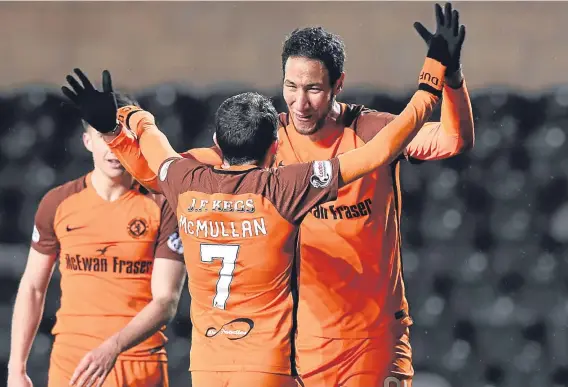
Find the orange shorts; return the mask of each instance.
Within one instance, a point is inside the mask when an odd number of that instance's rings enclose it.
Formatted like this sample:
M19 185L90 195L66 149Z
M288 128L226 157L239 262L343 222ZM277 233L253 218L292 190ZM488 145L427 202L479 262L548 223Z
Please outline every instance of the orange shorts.
M411 387L411 380L414 374L411 347L409 341L409 328L398 324L383 336L366 339L338 339L313 337L308 340L296 340L297 363L298 369L305 387Z
M123 360L119 359L112 370L107 377L102 387L120 387L124 386L135 387L168 387L169 385L167 362L162 360ZM88 352L68 347L54 346L50 359L50 365L48 375L48 387L67 387L74 372L82 357Z
M217 372L207 371L192 371L191 374L192 381L191 386L194 387L296 387L300 386L293 376L271 373L244 371L221 371Z

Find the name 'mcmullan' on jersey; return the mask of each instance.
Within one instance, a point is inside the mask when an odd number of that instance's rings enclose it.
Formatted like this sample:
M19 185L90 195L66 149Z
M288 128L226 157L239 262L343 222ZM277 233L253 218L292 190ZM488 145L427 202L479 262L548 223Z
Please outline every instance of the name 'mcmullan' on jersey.
M176 212L188 274L193 328L190 367L191 371L253 371L289 374L291 370L291 344L293 327L291 283L299 224L313 206L335 199L338 188L339 161L335 158L327 161L318 161L276 169L263 169L252 166L239 166L223 169L207 166L190 159L179 158L166 160L161 166L159 175L160 187Z

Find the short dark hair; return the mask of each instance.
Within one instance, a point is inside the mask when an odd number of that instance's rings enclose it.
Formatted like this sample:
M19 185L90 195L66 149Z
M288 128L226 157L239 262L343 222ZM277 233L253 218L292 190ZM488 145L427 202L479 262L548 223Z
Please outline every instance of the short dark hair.
M131 95L126 93L114 92L117 103L118 108L119 108L132 105L140 107L140 105L138 101ZM90 125L85 121L81 119L81 122L85 131L89 128Z
M336 83L344 69L345 56L345 48L344 43L340 37L327 31L321 27L308 27L294 30L286 39L283 45L282 56L282 69L285 74L285 66L289 57L302 57L321 61L327 69L332 87Z
M263 161L272 143L277 140L278 122L278 114L270 99L260 94L252 92L246 92L226 99L217 110L215 116L215 127L216 139L225 160L231 165L235 165Z

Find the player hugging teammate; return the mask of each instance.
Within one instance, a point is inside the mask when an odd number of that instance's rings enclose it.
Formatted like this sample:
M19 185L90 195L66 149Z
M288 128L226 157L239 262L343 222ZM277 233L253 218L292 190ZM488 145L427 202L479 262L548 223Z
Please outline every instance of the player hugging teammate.
M394 115L340 102L335 99L344 87L344 46L340 38L318 27L295 30L285 41L282 53L283 93L289 112L278 114L268 99L256 93L244 93L228 99L219 108L215 117L215 147L176 153L149 113L134 105L123 106L115 100L109 72L103 72L103 89L99 92L79 69L67 79L71 87L63 91L135 179L153 191L163 193L177 220L191 292L192 344L189 364L194 387L294 386L323 387L375 387L411 386L413 373L408 329L412 323L405 295L400 252L400 223L401 201L399 171L401 161L436 160L451 157L472 147L474 136L471 106L460 64L460 54L465 35L458 13L448 3L444 9L436 5L437 30L432 34L418 22L414 25L429 48L420 76L418 90L402 113ZM442 100L441 122L427 122L438 101ZM297 300L292 287L297 285Z

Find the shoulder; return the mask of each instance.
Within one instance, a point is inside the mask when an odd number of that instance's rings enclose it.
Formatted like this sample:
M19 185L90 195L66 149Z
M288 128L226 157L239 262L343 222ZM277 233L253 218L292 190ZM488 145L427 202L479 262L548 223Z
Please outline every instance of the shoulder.
M86 181L88 174L76 179L55 187L49 190L43 197L41 202L44 206L47 204L55 208L62 202L66 199L86 189L87 185Z
M178 175L186 173L196 169L208 169L212 166L197 159L191 154L185 154L184 157L173 157L166 160L160 165L159 170L159 180L164 181L172 174ZM213 151L207 153L211 155Z
M146 201L152 203L153 206L163 211L166 207L167 201L166 197L163 194L150 191L146 188L140 184L136 183L134 187L132 188L136 193L138 197L142 197Z
M378 132L392 121L397 116L390 113L380 111L363 106L365 105L348 104L344 104L344 108L342 116L345 127L351 127L362 140L366 142L375 136Z
M211 165L218 165L222 163L222 155L220 150L217 146L213 146L208 148L197 148L191 149L181 155L185 158L192 159L204 164Z

